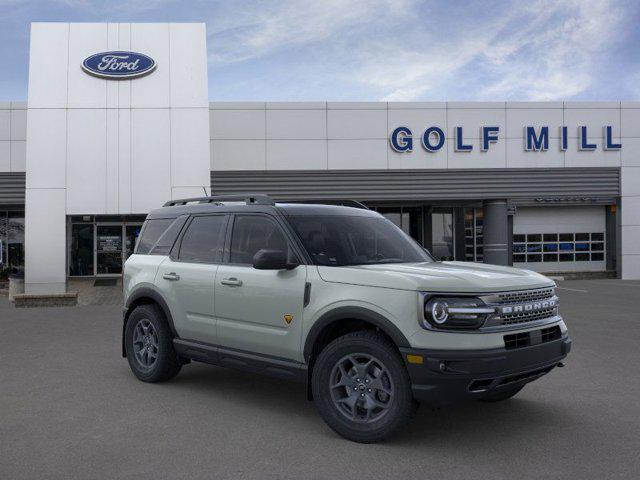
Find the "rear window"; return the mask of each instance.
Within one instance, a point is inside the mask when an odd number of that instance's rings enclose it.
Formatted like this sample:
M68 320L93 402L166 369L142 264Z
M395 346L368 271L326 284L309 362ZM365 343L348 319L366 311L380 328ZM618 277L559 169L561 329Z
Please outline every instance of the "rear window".
M166 219L154 219L146 220L139 238L137 246L134 253L139 254L148 254L153 246L154 246L161 236L174 221L176 219L170 218Z

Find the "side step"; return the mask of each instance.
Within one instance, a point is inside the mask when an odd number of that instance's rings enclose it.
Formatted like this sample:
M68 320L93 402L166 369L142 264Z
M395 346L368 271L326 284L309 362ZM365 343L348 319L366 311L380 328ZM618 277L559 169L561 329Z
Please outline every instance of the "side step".
M174 347L179 356L210 364L284 379L302 382L307 382L307 365L282 358L256 354L217 346L199 342L195 342L181 339L173 339Z

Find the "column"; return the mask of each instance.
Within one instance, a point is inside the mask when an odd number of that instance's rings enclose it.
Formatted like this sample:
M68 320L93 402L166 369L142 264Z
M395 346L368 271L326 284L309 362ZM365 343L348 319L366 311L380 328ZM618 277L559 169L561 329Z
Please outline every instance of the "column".
M487 200L483 202L484 216L484 224L483 241L484 263L499 265L509 265L508 250L508 227L507 204L507 200Z

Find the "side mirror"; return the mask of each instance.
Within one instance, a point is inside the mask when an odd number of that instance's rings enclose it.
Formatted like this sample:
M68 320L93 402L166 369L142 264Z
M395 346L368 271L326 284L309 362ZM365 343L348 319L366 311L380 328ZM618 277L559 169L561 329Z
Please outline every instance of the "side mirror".
M296 262L288 262L286 251L279 250L261 249L253 256L253 266L255 269L266 270L290 270L296 268L299 264Z

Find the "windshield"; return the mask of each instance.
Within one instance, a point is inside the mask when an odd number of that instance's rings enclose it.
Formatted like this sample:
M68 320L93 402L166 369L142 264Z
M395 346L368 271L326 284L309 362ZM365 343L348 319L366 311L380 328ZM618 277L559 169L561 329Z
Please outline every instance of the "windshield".
M291 224L315 263L319 265L334 266L363 265L389 263L409 263L434 261L424 249L392 223L382 217L374 216L350 216L344 215L322 216L301 216L288 217Z

